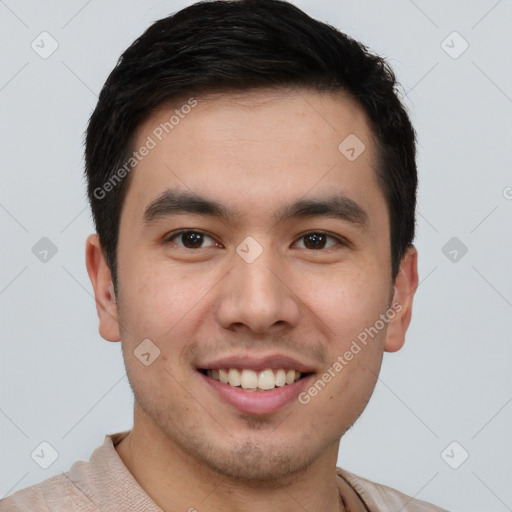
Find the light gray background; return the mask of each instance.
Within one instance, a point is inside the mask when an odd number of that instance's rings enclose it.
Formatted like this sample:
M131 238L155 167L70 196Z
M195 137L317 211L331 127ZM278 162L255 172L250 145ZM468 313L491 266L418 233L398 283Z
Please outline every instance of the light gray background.
M398 353L386 354L381 375L368 408L342 441L339 466L454 511L512 511L512 374L511 370L512 292L512 174L511 170L512 100L512 2L508 0L451 1L397 0L387 1L293 0L313 16L334 25L389 59L397 74L419 138L419 169L420 179L417 246L421 284L416 295L413 319L404 348ZM84 264L84 240L93 229L83 185L82 135L102 85L124 49L154 21L193 2L187 1L0 1L0 64L1 154L0 223L1 227L0 308L1 341L0 350L0 497L67 470L75 460L87 460L92 450L102 443L105 435L132 427L132 395L125 376L120 344L103 341L98 333L94 299ZM45 471L32 460L31 453L44 440L58 451L58 459ZM42 59L30 45L45 30L60 44L50 58ZM453 59L440 44L455 30L470 44L468 50ZM59 251L44 264L32 253L32 246L47 236ZM453 263L441 250L454 235L469 248L466 254ZM463 48L463 41L451 35L444 45L453 54ZM457 470L449 467L461 461L465 449L470 456ZM440 455L453 440L460 444L452 451Z

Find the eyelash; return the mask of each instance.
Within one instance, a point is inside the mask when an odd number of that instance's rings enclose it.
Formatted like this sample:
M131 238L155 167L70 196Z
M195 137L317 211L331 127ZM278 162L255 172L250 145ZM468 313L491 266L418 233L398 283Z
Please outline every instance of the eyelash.
M337 243L337 245L346 246L348 245L348 241L339 236L333 235L323 231L314 231L309 231L302 234L297 237L297 241L302 239L308 235L315 234L320 234L324 235L328 238L335 240ZM172 233L168 236L166 236L164 242L167 243L174 243L173 241L181 235L185 233L194 233L203 235L210 238L215 241L213 237L204 232L199 230L189 229L183 229ZM308 249L311 251L319 252L326 251L337 246L333 246L325 248L314 250L316 249ZM189 248L181 246L177 244L180 247L186 250L192 251L202 249L205 247L193 248Z

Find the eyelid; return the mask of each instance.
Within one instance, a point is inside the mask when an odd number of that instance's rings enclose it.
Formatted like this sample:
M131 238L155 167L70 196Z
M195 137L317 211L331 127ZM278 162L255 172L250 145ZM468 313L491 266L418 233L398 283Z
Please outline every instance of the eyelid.
M296 236L294 243L294 245L304 237L309 234L322 234L329 238L334 239L338 244L336 245L348 246L352 244L348 240L341 236L333 233L322 230L312 230L310 229ZM168 234L163 238L164 242L171 242L182 234L189 232L198 233L213 240L218 245L222 245L215 237L199 229L189 228L184 228ZM317 252L324 252L337 246L332 246L325 249L318 250ZM194 251L203 248L214 247L213 246L201 247L197 249L191 249L184 247L182 248ZM180 248L182 246L176 243Z
M314 230L309 230L304 232L300 234L296 237L296 243L304 237L309 234L322 234L329 238L331 238L338 242L338 245L343 245L347 246L351 244L348 240L341 236L327 231L321 230L316 230L312 229ZM321 250L316 251L321 252L336 247L334 246Z
M181 229L170 233L165 235L163 239L164 243L173 242L173 239L176 238L185 233L191 232L200 234L213 240L217 244L221 244L213 236L199 229L185 228L186 229ZM178 243L177 246L182 247ZM189 248L183 247L185 250ZM190 249L193 250L195 249Z

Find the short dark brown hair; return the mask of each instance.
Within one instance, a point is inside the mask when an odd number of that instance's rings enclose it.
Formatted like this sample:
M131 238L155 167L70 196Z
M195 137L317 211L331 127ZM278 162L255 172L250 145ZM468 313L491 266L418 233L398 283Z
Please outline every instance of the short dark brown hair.
M395 75L384 59L369 52L365 46L331 26L310 17L298 8L283 0L216 0L198 2L151 25L122 55L103 87L86 131L85 157L89 199L97 232L117 288L117 247L121 209L132 175L124 171L125 179L114 181L133 153L133 140L137 127L161 104L179 98L216 91L244 91L259 88L297 87L320 91L344 91L357 100L366 113L372 125L377 151L377 179L387 201L390 223L391 273L394 282L406 249L414 241L417 181L415 133L404 107L399 99Z

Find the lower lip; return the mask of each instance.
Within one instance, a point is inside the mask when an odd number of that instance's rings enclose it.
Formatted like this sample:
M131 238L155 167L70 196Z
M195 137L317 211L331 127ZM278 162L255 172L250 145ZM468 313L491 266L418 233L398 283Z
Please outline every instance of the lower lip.
M306 381L313 375L309 375L291 384L278 387L268 391L246 391L241 388L230 386L205 375L200 372L198 372L205 382L208 385L216 392L221 399L242 412L250 414L270 414L276 412L287 404L297 399L298 396L306 385Z

